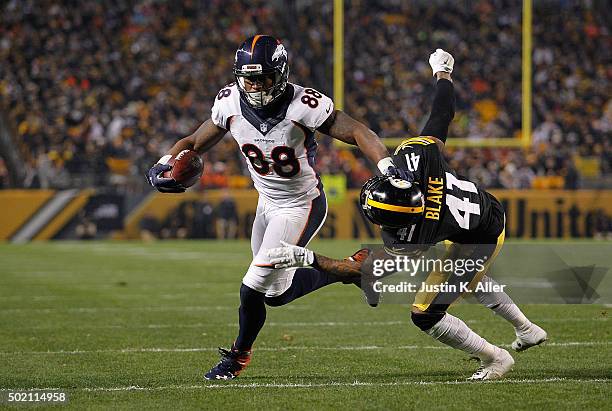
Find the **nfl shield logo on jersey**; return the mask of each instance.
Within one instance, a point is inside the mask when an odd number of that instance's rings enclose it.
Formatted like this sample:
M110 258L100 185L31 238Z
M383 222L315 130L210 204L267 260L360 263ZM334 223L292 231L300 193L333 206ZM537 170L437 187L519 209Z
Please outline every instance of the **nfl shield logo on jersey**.
M260 125L260 129L262 133L266 133L268 129L268 127L266 123L261 123Z

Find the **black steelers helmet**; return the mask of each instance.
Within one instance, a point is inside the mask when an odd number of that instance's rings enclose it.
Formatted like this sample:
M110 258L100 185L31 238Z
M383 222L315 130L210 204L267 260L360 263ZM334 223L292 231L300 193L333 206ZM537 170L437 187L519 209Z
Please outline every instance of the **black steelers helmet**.
M365 215L374 224L398 228L405 227L417 221L422 216L424 209L424 198L420 189L417 184L396 178L385 176L374 176L367 181L362 188L360 196L360 202Z

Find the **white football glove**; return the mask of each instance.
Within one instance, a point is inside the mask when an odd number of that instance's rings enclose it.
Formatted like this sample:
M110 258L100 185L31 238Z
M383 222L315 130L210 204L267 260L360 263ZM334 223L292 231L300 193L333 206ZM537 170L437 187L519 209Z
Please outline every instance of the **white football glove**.
M267 254L271 264L273 264L275 268L282 268L305 267L312 265L314 262L314 252L306 248L289 244L281 240L282 247L273 248L268 250Z
M437 72L441 72L452 73L454 64L454 60L453 56L449 53L439 48L435 52L430 55L429 59L429 63L432 69L434 77Z

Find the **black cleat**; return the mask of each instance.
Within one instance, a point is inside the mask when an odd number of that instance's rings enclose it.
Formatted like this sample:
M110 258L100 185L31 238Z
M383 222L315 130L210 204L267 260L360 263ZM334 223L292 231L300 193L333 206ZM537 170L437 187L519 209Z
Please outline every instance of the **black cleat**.
M251 351L240 351L232 347L231 350L224 349L219 347L219 352L222 357L219 363L204 375L206 380L231 380L237 377L247 366L250 362L251 358Z

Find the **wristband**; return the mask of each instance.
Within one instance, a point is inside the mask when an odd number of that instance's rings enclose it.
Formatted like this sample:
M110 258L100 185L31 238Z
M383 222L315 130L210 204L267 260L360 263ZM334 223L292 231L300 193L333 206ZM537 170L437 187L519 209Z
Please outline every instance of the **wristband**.
M377 163L377 166L381 173L385 175L389 167L395 167L395 165L391 157L387 157L382 159Z
M158 160L159 161L156 163L166 165L168 162L172 157L172 155L168 154L163 156Z

